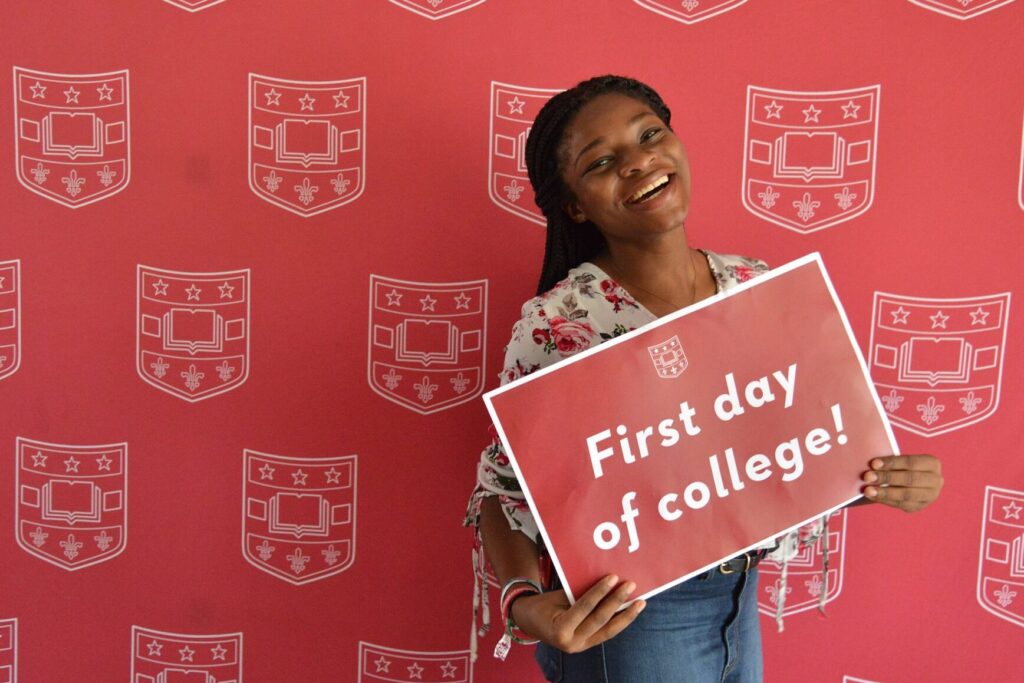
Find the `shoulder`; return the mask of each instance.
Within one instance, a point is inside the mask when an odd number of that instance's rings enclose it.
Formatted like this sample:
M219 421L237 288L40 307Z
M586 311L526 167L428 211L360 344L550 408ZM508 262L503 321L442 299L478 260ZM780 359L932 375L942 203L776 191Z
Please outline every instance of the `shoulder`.
M767 272L769 268L768 264L763 260L747 256L730 254L719 254L705 250L713 275L720 290L728 289Z

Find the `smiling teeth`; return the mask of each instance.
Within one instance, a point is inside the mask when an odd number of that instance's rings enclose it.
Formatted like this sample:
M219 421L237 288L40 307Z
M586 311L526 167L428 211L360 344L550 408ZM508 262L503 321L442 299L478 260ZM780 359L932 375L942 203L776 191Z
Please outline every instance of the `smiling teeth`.
M669 180L668 176L662 176L661 178L642 188L629 197L628 201L632 203L638 202L642 196L666 184Z

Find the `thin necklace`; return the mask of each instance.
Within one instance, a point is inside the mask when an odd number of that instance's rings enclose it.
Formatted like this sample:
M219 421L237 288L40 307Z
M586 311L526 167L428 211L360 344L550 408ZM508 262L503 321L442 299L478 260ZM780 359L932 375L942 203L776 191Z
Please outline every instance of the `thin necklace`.
M693 304L696 300L696 267L693 261L693 252L689 251L689 256L691 267L691 276L690 280L691 296L690 301L684 304L680 304L666 299L632 282L626 281L619 277L612 276L613 280L622 285L623 283L628 284L656 299L667 304L677 310Z

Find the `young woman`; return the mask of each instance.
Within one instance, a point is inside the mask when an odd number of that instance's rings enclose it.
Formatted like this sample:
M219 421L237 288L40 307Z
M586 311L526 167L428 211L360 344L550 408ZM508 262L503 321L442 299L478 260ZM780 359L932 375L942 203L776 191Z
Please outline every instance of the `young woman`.
M547 219L546 252L537 296L525 304L508 347L502 382L508 382L738 284L768 270L763 261L690 248L684 231L690 196L690 173L685 148L670 127L671 112L656 92L642 83L623 77L605 76L591 79L553 97L538 114L526 145L527 165L536 200ZM571 606L558 585L540 590L538 529L497 439L483 454L466 522L478 526L484 550L503 589L502 624L518 641L539 640L536 657L548 681L643 683L663 681L751 683L762 679L762 660L757 605L757 564L771 548L753 550L656 596L618 611L636 587L626 577L606 576ZM943 486L939 462L930 455L873 458L863 476L865 498L907 511L919 510L935 500ZM796 551L797 534L782 539L781 561ZM566 420L587 404L566 404Z

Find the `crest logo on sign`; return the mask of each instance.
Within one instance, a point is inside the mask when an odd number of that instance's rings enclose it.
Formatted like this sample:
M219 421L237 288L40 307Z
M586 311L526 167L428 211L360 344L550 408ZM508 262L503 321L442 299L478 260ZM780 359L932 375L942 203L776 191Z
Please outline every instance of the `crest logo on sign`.
M962 20L970 19L1008 4L1015 0L910 0L913 4L947 16Z
M825 588L822 578L826 543L828 550L828 564L826 604L838 597L842 588L845 548L846 509L830 514L827 538L823 536L814 543L801 547L798 554L789 560L785 588L781 582L782 564L769 560L763 560L758 567L760 575L758 602L759 612L774 618L781 595L785 590L783 617L816 608L820 603L821 594ZM806 533L814 523L801 528L801 533Z
M91 446L54 444L16 437L16 475L17 543L29 554L65 570L74 571L112 559L124 551L127 538L127 443Z
M444 283L415 282L371 275L368 377L371 389L388 400L424 415L447 409L474 399L482 392L486 341L487 280Z
M415 681L422 683L472 683L473 674L469 650L445 651L438 652L397 649L360 641L359 646L359 668L358 683L370 683L374 681L386 681L390 683L403 683Z
M167 3L190 12L196 12L224 2L224 0L163 0Z
M166 632L132 625L132 663L130 680L134 683L170 683L179 681L193 683L242 683L242 657L243 633L199 635Z
M309 583L340 573L350 567L355 560L356 522L356 455L325 458L294 458L245 450L243 467L242 551L246 560L257 568L294 585Z
M980 605L989 612L1018 626L1024 626L1024 492L988 486L985 492L985 502L982 525L977 596Z
M0 620L0 682L7 683L17 683L17 618L8 618Z
M127 70L95 74L57 74L14 67L15 150L18 180L24 187L45 198L71 208L78 208L109 197L126 188L130 178L129 94Z
M670 2L663 0L633 0L639 5L658 14L686 24L693 24L736 8L744 4L748 0L677 0Z
M876 85L858 89L810 92L787 91L748 86L742 199L745 207L756 216L795 232L810 233L850 220L868 210L873 202L874 191L880 87Z
M192 272L165 270L139 265L137 279L137 372L143 380L162 391L190 402L195 402L232 390L246 381L249 369L250 271Z
M432 20L442 19L482 4L486 0L390 0L391 3Z
M659 377L669 379L679 377L688 366L688 362L683 348L677 335L673 335L670 339L647 348L655 369Z
M891 423L922 436L933 436L971 425L992 415L998 406L1010 299L1009 292L989 296L941 299L908 297L876 291L874 298L869 363L873 381Z
M546 225L546 220L534 201L534 195L528 176L525 158L526 141L536 115L545 103L561 90L532 88L491 81L490 147L488 175L490 196L492 201L501 208L540 225Z
M12 375L20 367L21 347L20 260L0 261L0 380Z
M350 203L361 195L365 186L366 126L366 78L329 81L300 81L281 79L249 73L249 186L262 199L302 217L310 217Z

